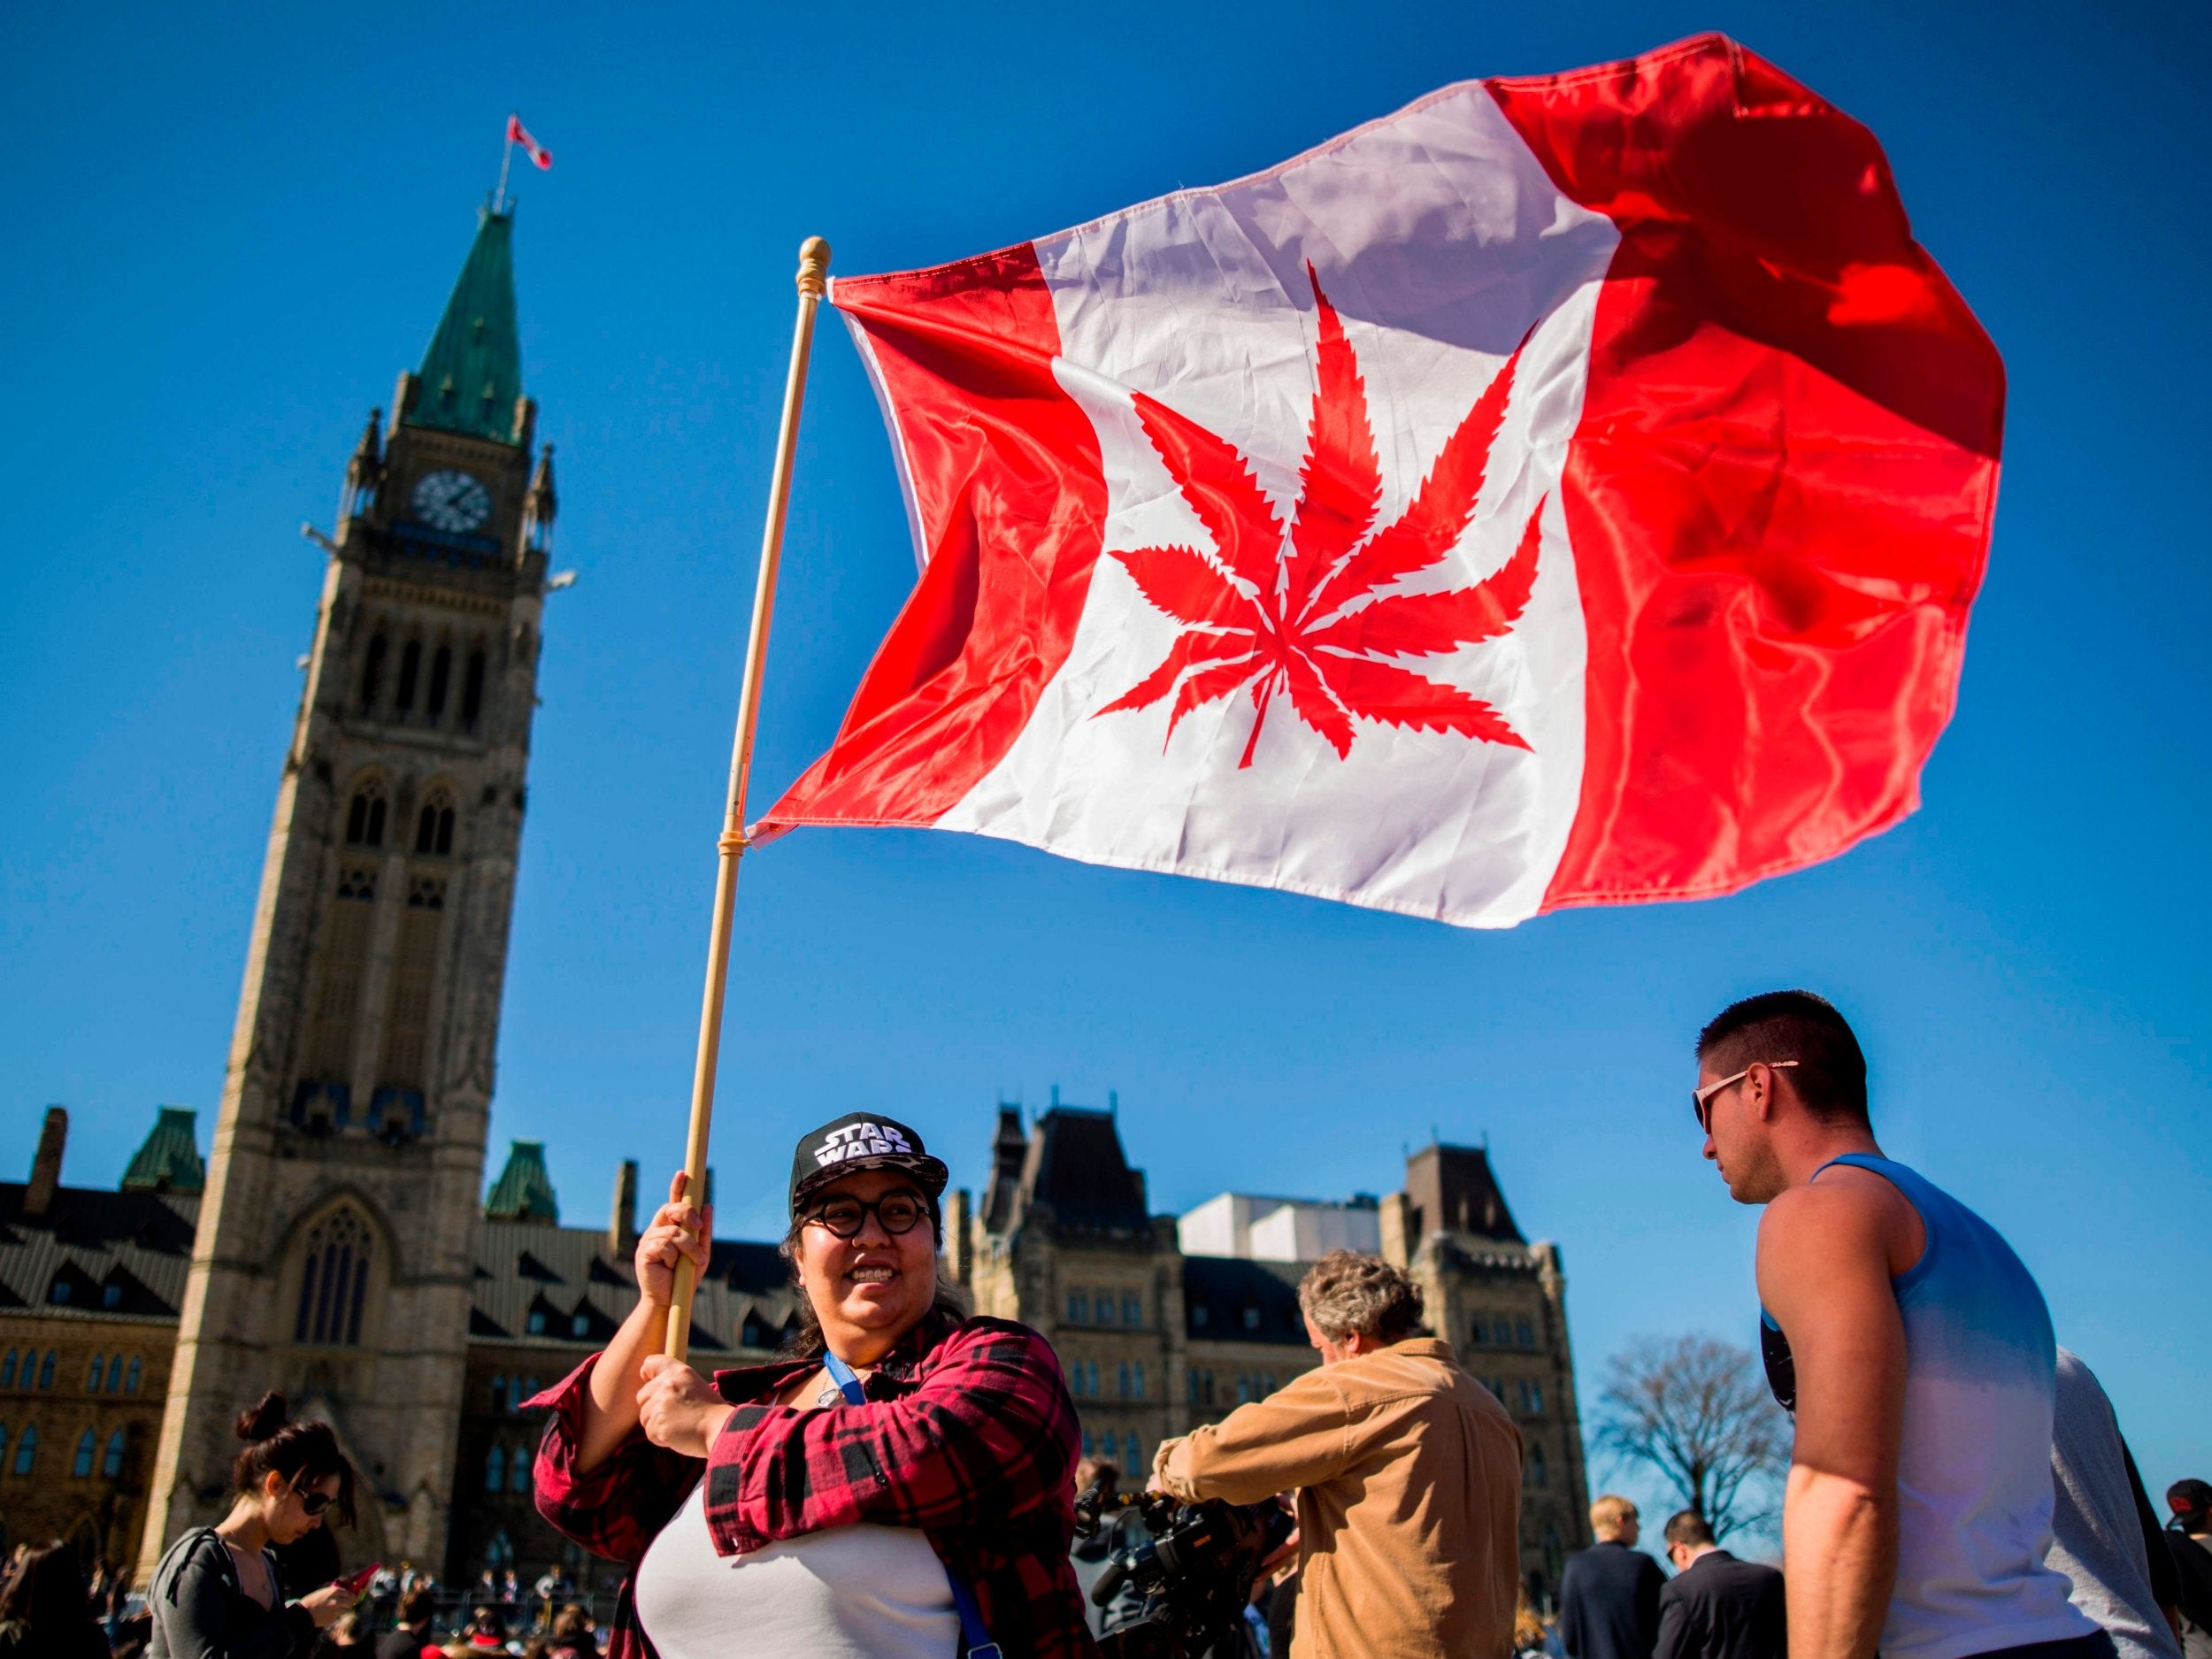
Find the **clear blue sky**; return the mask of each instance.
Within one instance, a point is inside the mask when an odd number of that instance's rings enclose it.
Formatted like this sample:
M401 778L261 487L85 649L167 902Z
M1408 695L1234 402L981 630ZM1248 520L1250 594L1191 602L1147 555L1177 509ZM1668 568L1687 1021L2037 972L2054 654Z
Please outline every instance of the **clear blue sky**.
M1922 814L1839 861L1721 902L1567 914L1486 935L1267 893L1091 868L988 841L918 833L803 832L748 863L715 1153L726 1233L767 1234L797 1131L862 1104L911 1119L974 1181L999 1094L1120 1102L1125 1135L1161 1210L1229 1187L1323 1194L1394 1187L1403 1144L1486 1135L1524 1228L1563 1243L1586 1401L1604 1357L1634 1333L1752 1332L1751 1225L1701 1163L1684 1098L1695 1028L1730 997L1788 982L1826 991L1857 1021L1871 1056L1883 1141L1990 1216L2040 1276L2062 1338L2102 1373L2152 1484L2212 1471L2212 1099L2208 1093L2207 845L2204 465L2204 11L2179 6L1464 4L1392 6L801 7L227 9L17 7L0 13L0 288L8 388L0 412L0 683L9 784L0 805L0 1167L20 1179L46 1102L73 1110L70 1180L109 1184L164 1101L215 1111L277 773L321 575L298 521L327 522L360 421L419 354L465 250L511 105L557 152L555 172L525 178L516 241L526 384L561 454L560 563L582 579L551 601L493 1133L543 1138L569 1219L601 1219L617 1159L679 1160L721 790L801 237L827 234L842 272L899 269L998 247L1156 194L1259 168L1453 79L1574 67L1722 27L1870 123L1885 141L1917 228L2005 352L2012 393L1998 535L1955 722L1928 769ZM849 345L833 326L817 354L761 737L763 802L823 746L913 568L884 435Z

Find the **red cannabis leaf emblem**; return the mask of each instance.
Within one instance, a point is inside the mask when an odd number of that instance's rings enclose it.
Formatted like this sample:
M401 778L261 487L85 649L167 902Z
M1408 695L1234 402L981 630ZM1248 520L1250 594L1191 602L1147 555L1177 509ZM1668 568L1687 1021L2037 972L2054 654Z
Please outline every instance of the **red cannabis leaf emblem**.
M1491 704L1387 659L1438 656L1509 633L1526 606L1537 570L1540 501L1511 559L1474 588L1429 593L1380 592L1443 561L1471 521L1518 364L1518 349L1450 436L1410 505L1394 523L1375 529L1382 483L1359 365L1339 318L1309 265L1320 321L1317 385L1297 504L1288 530L1235 447L1141 392L1133 399L1143 430L1215 544L1211 557L1179 544L1114 552L1150 605L1185 625L1162 664L1095 715L1148 708L1173 694L1167 736L1190 711L1248 687L1258 712L1239 764L1248 768L1273 697L1286 694L1296 717L1348 757L1358 720L1442 731L1525 749L1530 746Z

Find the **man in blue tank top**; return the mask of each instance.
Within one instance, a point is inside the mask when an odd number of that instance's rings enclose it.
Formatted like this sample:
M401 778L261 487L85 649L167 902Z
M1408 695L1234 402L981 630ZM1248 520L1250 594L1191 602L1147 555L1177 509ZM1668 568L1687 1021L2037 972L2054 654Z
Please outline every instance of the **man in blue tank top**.
M2111 1638L2070 1604L2068 1579L2043 1564L2051 1537L2055 1341L2043 1296L2018 1257L1985 1221L1911 1171L1884 1157L1870 1130L1863 1054L1844 1018L1825 1000L1800 990L1750 997L1726 1009L1700 1034L1694 1105L1705 1147L1737 1202L1764 1206L1755 1255L1763 1352L1771 1386L1796 1425L1783 1516L1790 1659L1961 1659L2001 1652L2023 1659L2113 1659Z

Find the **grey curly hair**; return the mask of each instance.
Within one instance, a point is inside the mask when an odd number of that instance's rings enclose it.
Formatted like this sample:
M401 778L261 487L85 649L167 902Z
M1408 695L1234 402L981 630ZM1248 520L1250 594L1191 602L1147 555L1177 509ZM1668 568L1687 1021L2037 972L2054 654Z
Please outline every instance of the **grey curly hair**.
M1325 1337L1335 1343L1356 1333L1384 1344L1399 1341L1421 1328L1424 1311L1423 1293L1405 1271L1378 1256L1341 1248L1327 1254L1309 1271L1297 1289L1301 1308Z

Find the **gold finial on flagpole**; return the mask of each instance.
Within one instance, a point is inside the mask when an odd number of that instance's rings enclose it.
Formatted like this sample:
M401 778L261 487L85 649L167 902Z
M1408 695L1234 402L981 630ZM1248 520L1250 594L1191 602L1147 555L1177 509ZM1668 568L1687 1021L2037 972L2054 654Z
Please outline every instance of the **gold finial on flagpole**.
M825 239L817 236L809 238L801 244L799 268L796 280L798 294L803 296L822 297L826 292L826 275L831 256L830 245Z
M798 314L777 443L734 739L723 827L718 841L718 875L686 1152L686 1198L696 1204L703 1192L739 861L748 845L744 817L758 706L816 307L826 293L830 247L824 239L811 236L802 244L797 278ZM678 1263L664 1349L668 1356L682 1362L687 1356L695 1279L687 1257Z

